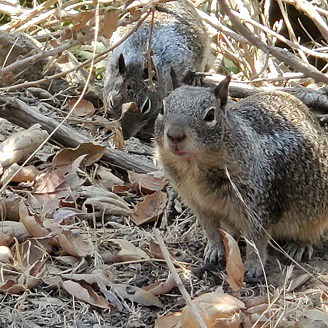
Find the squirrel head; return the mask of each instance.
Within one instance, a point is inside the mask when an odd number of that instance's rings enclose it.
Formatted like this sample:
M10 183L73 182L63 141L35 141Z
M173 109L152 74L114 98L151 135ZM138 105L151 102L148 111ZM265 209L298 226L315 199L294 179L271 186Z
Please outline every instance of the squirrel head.
M137 62L126 64L124 55L120 54L118 58L110 64L108 71L108 78L105 84L104 95L105 104L108 109L116 119L121 119L121 123L123 134L125 139L135 135L149 121L156 118L162 104L162 98L157 92L159 81L155 70L152 71L152 80L154 84L154 88L149 87L149 80L148 67L144 67L143 63ZM126 113L123 113L122 106L127 103L134 103L133 109Z
M213 149L218 149L227 125L225 108L228 100L228 87L231 80L229 75L214 88L210 88L187 86L183 86L176 89L167 97L163 100L163 112L158 116L155 126L155 140L158 147L167 149L176 156L189 157Z

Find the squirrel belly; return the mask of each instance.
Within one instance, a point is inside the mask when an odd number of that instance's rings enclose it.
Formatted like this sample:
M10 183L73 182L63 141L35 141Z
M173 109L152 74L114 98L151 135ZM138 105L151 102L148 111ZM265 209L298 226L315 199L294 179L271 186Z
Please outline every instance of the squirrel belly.
M157 118L155 130L156 154L166 174L181 197L197 216L208 237L208 244L205 250L205 261L220 262L224 256L224 250L219 232L220 223L224 222L240 231L244 237L254 242L264 263L266 259L266 247L270 237L295 243L301 245L296 257L301 260L306 244L310 247L318 243L328 227L328 140L325 133L306 106L293 96L283 92L264 92L258 95L252 96L226 108L229 79L225 79L213 90L199 87L183 86L173 91L164 101L164 113ZM250 280L259 278L262 273L261 263L253 248L247 244L246 257L246 277ZM175 153L173 149L183 150L182 154Z

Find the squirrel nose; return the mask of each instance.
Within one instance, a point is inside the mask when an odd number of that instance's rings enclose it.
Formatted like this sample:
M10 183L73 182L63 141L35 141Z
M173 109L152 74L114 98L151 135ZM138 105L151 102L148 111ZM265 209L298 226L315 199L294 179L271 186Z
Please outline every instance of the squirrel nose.
M170 127L167 132L167 136L170 141L174 143L178 143L186 139L186 134L184 129L180 126L172 126L174 127Z

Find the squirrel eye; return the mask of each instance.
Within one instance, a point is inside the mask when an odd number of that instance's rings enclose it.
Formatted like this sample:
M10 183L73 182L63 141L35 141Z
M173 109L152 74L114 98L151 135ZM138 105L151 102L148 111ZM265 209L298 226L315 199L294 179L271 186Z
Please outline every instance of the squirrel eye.
M206 122L210 122L214 121L215 117L215 108L213 107L211 107L207 112L204 118L204 119Z
M142 110L140 110L142 114L145 114L150 112L151 108L151 100L147 97L143 104L142 103L141 109Z

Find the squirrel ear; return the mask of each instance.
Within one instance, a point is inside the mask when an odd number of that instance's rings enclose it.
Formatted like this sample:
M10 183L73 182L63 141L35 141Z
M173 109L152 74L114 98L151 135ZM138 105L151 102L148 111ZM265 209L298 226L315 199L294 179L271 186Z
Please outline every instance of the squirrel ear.
M227 104L229 89L228 91L229 84L231 80L231 76L229 75L228 75L215 87L214 92L215 96L219 99L220 99L221 104L221 108L222 108Z
M118 66L119 72L122 76L123 75L126 73L126 67L124 57L122 53L121 53L118 60Z

